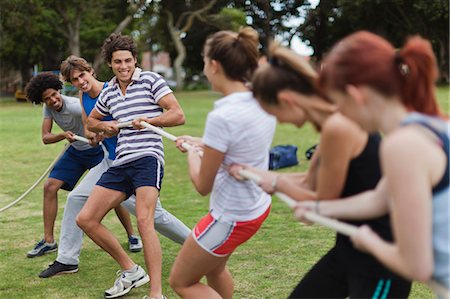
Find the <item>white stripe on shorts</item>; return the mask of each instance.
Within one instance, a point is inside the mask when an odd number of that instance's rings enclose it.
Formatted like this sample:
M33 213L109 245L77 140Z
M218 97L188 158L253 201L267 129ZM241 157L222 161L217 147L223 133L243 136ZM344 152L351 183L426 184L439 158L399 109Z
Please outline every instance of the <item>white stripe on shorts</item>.
M209 253L215 256L221 257L226 255L217 254L212 252L227 242L228 239L232 233L235 227L235 222L231 223L227 222L223 222L214 218L214 221L210 223L206 229L196 238L193 230L193 237L201 247Z
M159 159L155 159L157 160L157 173L156 182L156 186L160 191L161 187L160 177L161 173L161 165Z

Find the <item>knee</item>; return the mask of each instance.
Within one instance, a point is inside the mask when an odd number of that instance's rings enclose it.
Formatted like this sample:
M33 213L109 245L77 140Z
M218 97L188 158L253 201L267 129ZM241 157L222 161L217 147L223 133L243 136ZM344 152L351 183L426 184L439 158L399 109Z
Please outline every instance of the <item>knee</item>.
M178 275L176 275L173 270L170 274L169 279L169 284L172 289L179 295L181 294L183 288L187 287L186 285L182 284L180 279L176 277Z
M83 231L88 232L93 226L93 221L90 220L90 217L87 217L86 213L80 212L76 218L76 223Z
M137 217L136 217L138 229L141 231L145 231L149 229L153 229L154 231L154 222L153 217L149 216L137 215Z
M44 185L44 192L45 194L52 193L57 193L58 189L59 191L59 187L54 181L48 180L47 180Z
M78 203L84 204L87 200L88 197L87 196L83 196L72 191L67 196L67 204L73 203L77 202Z

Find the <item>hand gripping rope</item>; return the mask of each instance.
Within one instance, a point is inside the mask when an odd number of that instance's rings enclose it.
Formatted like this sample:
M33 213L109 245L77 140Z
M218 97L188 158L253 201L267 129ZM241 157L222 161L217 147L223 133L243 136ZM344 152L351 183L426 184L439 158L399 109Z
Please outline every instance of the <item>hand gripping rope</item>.
M15 200L9 204L1 208L0 209L0 213L6 210L15 205L28 195L46 176L53 168L54 166L57 162L63 155L70 145L71 144L66 144L63 149L58 155L51 163L41 176L38 179L31 187ZM74 135L74 139L82 142L89 143L88 139L84 137L76 135ZM122 128L131 126L131 122L125 122L124 123L120 123L116 126L119 128Z
M317 214L313 212L305 212L304 218L309 221L319 224L349 237L356 233L359 227ZM429 280L426 285L442 298L450 299L450 290L441 284L433 280ZM171 134L166 132L162 129L143 121L139 124L167 138L172 141L176 141L177 137ZM291 208L294 208L296 204L296 200L281 192L275 192L274 195ZM260 182L261 177L251 171L240 169L239 175L256 183ZM183 143L182 147L188 150L192 147L188 143Z

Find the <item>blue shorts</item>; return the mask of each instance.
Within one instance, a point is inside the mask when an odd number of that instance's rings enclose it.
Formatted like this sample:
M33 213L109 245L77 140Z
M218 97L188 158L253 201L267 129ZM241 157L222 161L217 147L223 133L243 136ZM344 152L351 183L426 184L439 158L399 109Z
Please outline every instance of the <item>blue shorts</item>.
M101 177L96 184L105 188L119 191L125 193L126 197L127 198L134 194L136 189L140 187L147 186L155 187L159 190L161 189L161 185L164 172L163 166L157 158L152 156L147 156L122 165L110 167Z
M83 174L89 169L93 168L103 160L105 155L101 145L87 150L81 151L76 150L72 145L65 152L55 165L48 177L60 180L64 182L63 186L61 188L64 190L71 191L75 186Z

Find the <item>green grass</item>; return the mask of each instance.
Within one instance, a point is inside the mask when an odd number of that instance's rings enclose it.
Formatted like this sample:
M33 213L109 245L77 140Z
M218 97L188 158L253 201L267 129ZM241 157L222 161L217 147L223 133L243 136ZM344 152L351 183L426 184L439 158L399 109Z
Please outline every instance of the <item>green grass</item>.
M80 262L79 274L65 275L49 279L41 279L36 275L55 259L55 253L33 259L26 258L26 253L43 234L42 213L42 182L36 189L17 205L0 214L0 298L102 298L104 290L112 286L118 266L114 260L85 236ZM235 298L285 298L306 272L334 243L334 233L319 226L305 226L294 220L291 211L283 204L274 200L271 215L254 238L236 250L229 262L229 266L235 281ZM63 148L63 144L43 145L41 139L42 108L28 103L17 103L10 99L0 99L0 207L7 205L30 187ZM186 157L178 152L172 144L165 140L166 166L161 198L164 206L191 228L208 209L208 198L199 196L194 190L187 173ZM187 134L201 136L206 116L219 94L207 91L176 94L188 118L185 126L167 129L171 133L176 135ZM305 150L317 142L318 136L310 125L300 130L288 125L279 125L274 140L274 144L293 144L297 146L300 165L283 171L305 171L309 164L304 157ZM180 246L161 236L163 252L163 292L170 298L176 297L168 284L170 269ZM104 222L126 247L126 235L114 213L109 213ZM59 191L59 207L54 234L58 237L67 192ZM429 298L431 294L426 287L415 283L411 298ZM448 88L440 88L438 92L441 104L448 111ZM131 292L126 298L141 298L148 292L145 286ZM144 265L143 253L130 254L136 263Z

